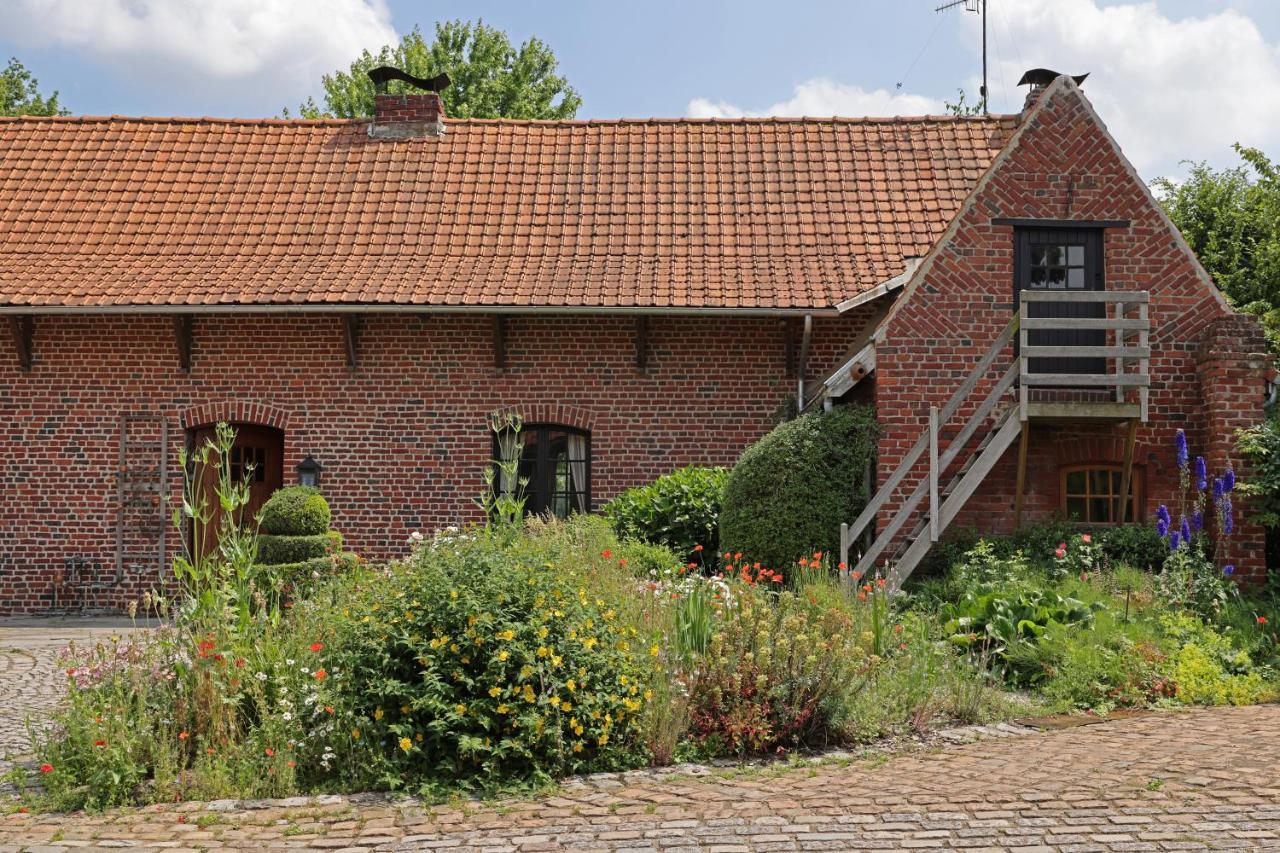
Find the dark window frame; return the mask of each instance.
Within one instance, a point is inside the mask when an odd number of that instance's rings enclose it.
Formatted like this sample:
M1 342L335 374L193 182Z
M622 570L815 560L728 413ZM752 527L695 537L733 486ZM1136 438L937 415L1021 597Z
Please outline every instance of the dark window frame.
M1116 517L1119 507L1121 483L1123 476L1123 465L1115 463L1082 463L1060 467L1059 472L1059 507L1064 516L1073 523L1095 526L1114 526L1120 524ZM1145 471L1142 466L1134 465L1131 474L1131 501L1126 523L1140 523L1144 521L1144 501ZM1070 475L1084 473L1084 491L1069 491L1068 484ZM1109 486L1105 492L1094 492L1095 475L1106 472ZM1092 518L1095 501L1106 501L1108 519ZM1074 517L1069 509L1072 500L1083 501L1084 517L1080 518Z
M523 491L526 515L550 513L562 517L556 510L555 503L558 496L563 496L568 514L593 511L592 488L593 468L591 431L562 424L540 423L523 423L520 433L522 447L519 477L530 477ZM581 490L572 487L567 491L557 489L555 481L558 472L552 460L552 433L581 436L584 440L585 485ZM493 440L494 460L502 459L501 434L495 434ZM529 461L527 451L531 443L528 438L531 434L535 437L533 443L532 474L526 474ZM585 509L576 505L575 497L581 491ZM500 476L495 476L495 487L500 487ZM565 464L570 465L572 461L565 458Z

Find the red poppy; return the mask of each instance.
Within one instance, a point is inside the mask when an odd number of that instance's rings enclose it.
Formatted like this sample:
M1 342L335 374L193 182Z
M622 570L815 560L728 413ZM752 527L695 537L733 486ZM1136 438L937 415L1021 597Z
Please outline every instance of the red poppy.
M613 557L612 551L608 549L601 552L601 556L607 559Z
M315 642L310 645L310 650L313 652L317 652L321 651L324 647L323 643Z
M246 665L246 661L240 657L235 660L235 666L238 668L242 668Z
M740 552L735 552L733 559L736 561L741 559L742 557L742 553Z
M1081 541L1086 544L1090 544L1092 542L1092 538L1090 534L1086 533L1081 535Z
M327 671L323 667L315 671L314 676L318 681L323 681L328 675Z
M1060 559L1065 557L1066 551L1062 548L1058 548L1054 553L1055 557Z
M274 752L273 748L268 747L264 749L265 756L269 757L273 757L275 753Z
M879 578L876 583L877 587L881 588L885 587L887 582L885 578Z
M697 544L693 547L695 552L700 552L703 550L703 546L701 544Z
M781 583L783 580L783 576L780 574L774 574L771 580L775 583Z
M1261 625L1265 625L1268 621L1266 616L1257 616L1257 623Z
M189 738L189 733L186 731L181 731L178 735L179 739L184 741Z
M296 767L296 762L292 760L290 760L286 763L288 767L292 768Z
M96 747L103 747L106 745L106 741L101 739L97 739L99 740L95 740L94 745Z
M325 706L325 710L328 714L333 715L334 713L334 708L331 706Z
M47 774L54 771L54 766L48 763L45 763L41 765L39 769L42 774Z
M837 565L840 571L845 571L848 567L846 562L841 562Z

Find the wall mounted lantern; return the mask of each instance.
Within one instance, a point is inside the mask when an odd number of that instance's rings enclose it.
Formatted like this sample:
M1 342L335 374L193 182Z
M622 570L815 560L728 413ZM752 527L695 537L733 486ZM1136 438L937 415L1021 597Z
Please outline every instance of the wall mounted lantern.
M309 455L296 466L298 484L303 486L318 487L323 466Z

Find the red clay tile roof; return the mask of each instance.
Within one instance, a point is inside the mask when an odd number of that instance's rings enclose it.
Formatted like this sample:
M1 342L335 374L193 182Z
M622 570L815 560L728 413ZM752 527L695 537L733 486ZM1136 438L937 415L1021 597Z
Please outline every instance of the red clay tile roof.
M448 120L444 137L398 141L369 140L365 121L82 118L0 119L0 305L92 307L299 304L688 308L715 310L827 309L902 271L903 259L926 252L1014 128L1014 117L970 118L682 120L555 122Z

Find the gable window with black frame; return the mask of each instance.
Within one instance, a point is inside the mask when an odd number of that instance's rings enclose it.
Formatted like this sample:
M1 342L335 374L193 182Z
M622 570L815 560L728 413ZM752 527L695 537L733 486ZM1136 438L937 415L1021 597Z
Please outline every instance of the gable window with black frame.
M518 460L518 480L523 486L526 514L548 514L564 518L575 512L588 512L591 508L591 451L590 434L585 431L554 424L523 425L519 432L509 431L499 433L495 438L495 457L506 462ZM509 493L516 485L500 474L498 487Z
M1061 472L1061 508L1067 519L1074 522L1094 524L1114 524L1119 522L1123 471L1119 465L1083 465L1064 468ZM1128 521L1142 521L1142 486L1143 480L1141 467L1134 467L1132 474L1129 509L1126 515Z
M1015 230L1015 304L1019 303L1021 290L1104 291L1101 228L1022 227ZM1106 331L1099 329L1040 329L1028 331L1028 344L1034 346L1106 346ZM1107 373L1106 358L1055 357L1030 359L1029 373L1083 374ZM1041 302L1028 305L1028 316L1035 318L1098 318L1106 316L1106 305L1100 302Z

